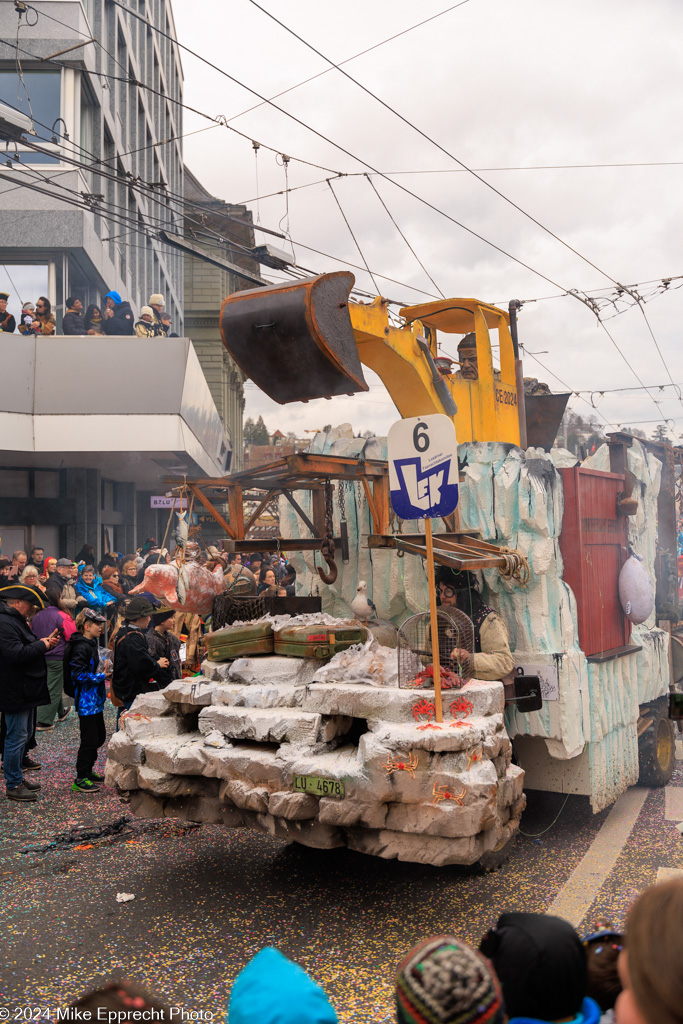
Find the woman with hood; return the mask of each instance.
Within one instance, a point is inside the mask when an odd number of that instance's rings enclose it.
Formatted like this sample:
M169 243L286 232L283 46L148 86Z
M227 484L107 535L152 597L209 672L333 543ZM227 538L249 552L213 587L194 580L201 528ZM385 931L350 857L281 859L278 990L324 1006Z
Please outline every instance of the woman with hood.
M128 336L135 334L135 322L131 306L128 302L123 300L118 292L110 290L105 297L106 304L103 327L106 334Z
M79 578L75 586L75 590L78 595L86 598L89 607L97 610L104 611L116 604L116 599L102 587L101 580L96 576L94 567L90 565L84 565L79 568Z
M80 744L77 756L76 776L71 789L76 792L91 793L100 791L99 783L105 778L93 770L99 750L106 740L106 730L103 713L106 700L105 674L99 671L99 655L98 640L105 622L104 616L87 607L76 616L76 632L66 645L63 660L64 681L66 693L74 695L74 705L79 718L80 734Z
M87 335L96 336L105 336L104 321L100 308L97 304L92 304L87 307L84 319L84 331Z
M322 988L306 974L304 970L273 947L266 947L253 957L236 978L231 991L228 1013L229 1024L333 1024L337 1024L338 1018Z

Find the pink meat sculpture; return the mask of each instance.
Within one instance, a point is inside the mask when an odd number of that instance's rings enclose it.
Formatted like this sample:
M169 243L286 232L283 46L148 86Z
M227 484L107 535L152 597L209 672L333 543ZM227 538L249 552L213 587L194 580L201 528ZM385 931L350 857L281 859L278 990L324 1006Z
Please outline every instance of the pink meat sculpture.
M227 590L222 568L219 566L212 572L194 562L187 562L179 568L174 563L154 565L146 567L143 581L128 593L134 594L149 591L174 610L206 615L211 613L214 598Z

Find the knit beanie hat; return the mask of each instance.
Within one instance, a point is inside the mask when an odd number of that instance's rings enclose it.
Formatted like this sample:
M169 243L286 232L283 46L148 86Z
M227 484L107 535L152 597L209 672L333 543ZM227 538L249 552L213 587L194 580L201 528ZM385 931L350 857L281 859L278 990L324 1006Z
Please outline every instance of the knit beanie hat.
M424 940L410 951L399 967L396 980L397 998L397 1017L399 1024L492 1024L502 1024L504 1017L502 993L497 977L483 956L467 944L453 936L441 935Z
M119 570L114 566L106 565L102 567L102 571L101 575L104 582L114 575L119 575Z

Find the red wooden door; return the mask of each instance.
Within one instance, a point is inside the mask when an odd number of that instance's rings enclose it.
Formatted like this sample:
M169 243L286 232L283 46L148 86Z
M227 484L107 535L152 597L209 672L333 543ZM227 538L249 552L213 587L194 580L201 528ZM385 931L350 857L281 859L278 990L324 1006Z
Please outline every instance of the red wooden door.
M576 596L580 648L588 655L601 655L624 646L630 641L631 624L623 613L618 595L618 575L627 555L627 519L617 515L617 496L624 488L624 478L620 475L576 467L560 470L564 486L564 516L560 540L560 547L564 562L564 578Z

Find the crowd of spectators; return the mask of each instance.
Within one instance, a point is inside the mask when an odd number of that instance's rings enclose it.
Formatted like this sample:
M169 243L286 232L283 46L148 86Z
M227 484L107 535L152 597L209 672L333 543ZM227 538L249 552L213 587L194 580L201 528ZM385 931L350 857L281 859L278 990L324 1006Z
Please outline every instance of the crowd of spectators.
M91 303L84 312L83 302L73 294L66 299L61 334L75 336L136 335L140 337L178 337L172 329L171 315L165 312L165 300L162 294L154 294L150 297L149 304L141 306L140 317L136 320L130 303L122 298L118 292L112 290L105 295L103 307ZM48 298L44 296L39 297L35 304L29 301L24 302L19 316L15 317L7 308L10 297L8 292L0 292L0 333L18 333L28 336L49 336L57 333L56 318Z
M150 538L141 550L130 554L108 553L97 563L93 546L84 544L73 559L48 556L40 546L14 552L11 559L0 556L0 675L4 666L14 677L18 699L0 694L0 710L3 714L2 734L12 753L4 759L7 794L10 799L35 802L40 785L27 780L21 773L40 770L40 763L31 755L37 745L36 733L49 732L66 720L73 706L79 718L81 741L76 760L76 776L71 789L91 793L97 792L104 777L95 770L98 754L106 739L104 711L108 698L120 714L130 708L137 695L164 687L185 670L197 669L196 653L210 617L189 616L165 606L143 586L147 567L170 561L170 553ZM253 553L243 565L241 554L231 555L212 547L202 553L195 543L189 555L213 570L220 565L225 575L228 590L239 595L294 596L296 572L283 556ZM29 699L24 696L26 671L34 674ZM24 664L26 646L33 666ZM64 695L73 698L73 705L65 701Z
M683 940L683 877L646 888L630 909L624 933L603 927L581 939L573 926L561 918L535 913L504 913L475 948L454 935L438 935L421 940L399 963L395 981L395 1019L398 1024L683 1024L683 972L680 965ZM302 968L271 946L258 951L233 982L226 1019L228 1024L337 1024L338 1017L325 991ZM120 980L91 991L72 1004L75 1020L85 1012L123 1011L132 1005L155 1012L155 1020L172 1021L170 1005L131 982Z

